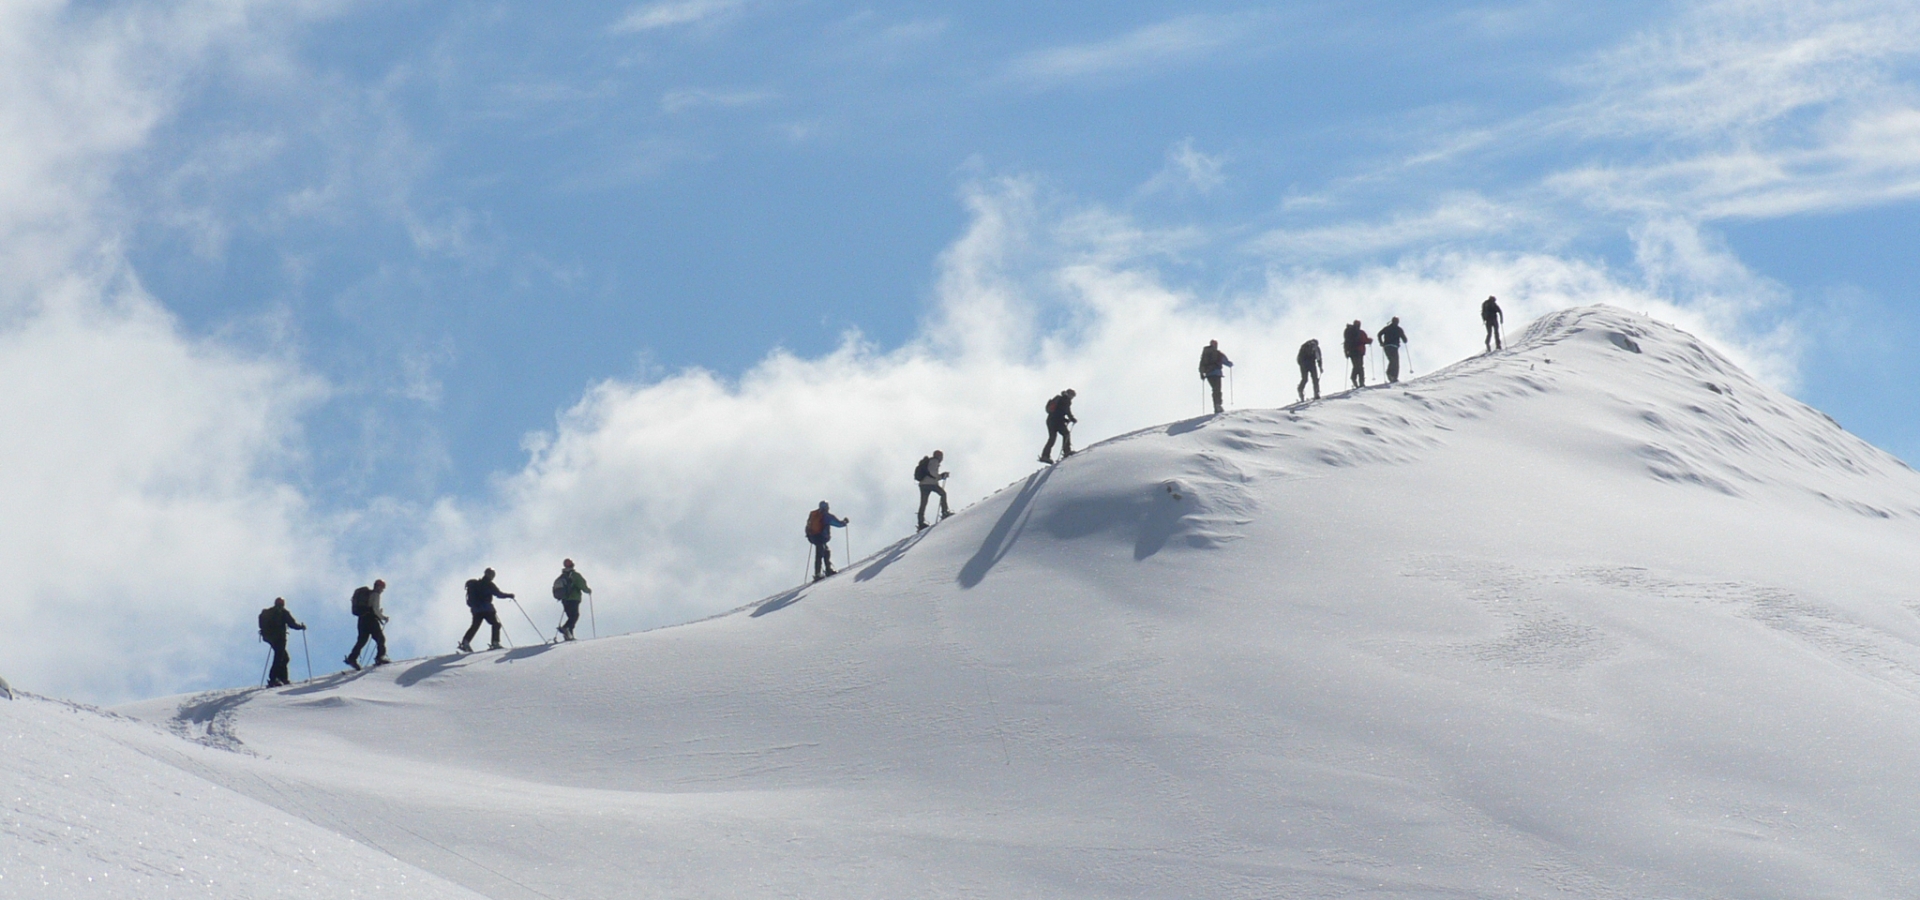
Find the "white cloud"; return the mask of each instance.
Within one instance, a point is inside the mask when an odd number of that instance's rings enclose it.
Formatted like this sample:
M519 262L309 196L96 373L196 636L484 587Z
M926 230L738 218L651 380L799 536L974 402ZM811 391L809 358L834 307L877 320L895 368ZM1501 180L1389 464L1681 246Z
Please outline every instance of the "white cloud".
M42 1L0 5L0 269L8 272L0 296L0 419L10 423L0 441L0 492L8 512L0 539L0 569L8 572L8 591L0 601L0 660L14 684L37 690L111 700L179 687L210 676L252 638L249 616L279 593L299 593L335 566L326 529L285 475L300 465L299 417L325 390L296 367L184 334L162 306L140 289L116 251L125 216L113 188L115 177L170 113L183 83L216 59L253 73L272 68L272 42L253 31L251 4L212 2L100 10Z
M667 0L635 8L609 29L615 34L643 32L710 21L733 11L741 5L740 0Z
M1920 95L1901 73L1920 57L1920 8L1905 2L1757 2L1745 0L1694 6L1669 25L1645 33L1571 70L1570 81L1588 96L1546 116L1542 133L1590 142L1638 146L1638 152L1608 154L1616 160L1579 166L1548 176L1546 186L1597 208L1660 217L1680 215L1703 219L1770 217L1845 209L1920 196Z
M1665 294L1621 281L1600 267L1544 255L1435 253L1353 271L1276 270L1262 290L1207 300L1166 285L1152 266L1162 238L1114 214L1047 203L1032 183L1010 180L969 193L974 224L942 257L937 304L919 338L889 352L851 335L834 353L811 359L776 352L735 381L695 370L647 382L604 380L561 416L555 431L530 441L531 463L503 481L496 501L484 504L444 503L433 512L436 533L409 566L408 583L450 585L492 565L545 630L558 609L544 592L563 555L578 560L597 588L602 631L671 623L734 607L800 582L806 551L798 527L821 498L852 519L853 552L862 555L911 532L916 495L908 476L916 459L935 448L946 450L955 505L964 505L1031 472L1044 435L1042 405L1065 386L1079 389L1080 444L1198 413L1201 396L1193 368L1201 345L1216 337L1234 358L1238 406L1275 406L1292 400L1295 349L1307 336L1336 341L1341 323L1359 317L1373 326L1395 314L1406 322L1421 372L1479 350L1478 302L1490 293L1501 296L1515 325L1568 305L1599 302L1650 312L1706 335L1747 335L1745 297L1702 309L1668 300L1707 275L1723 287L1737 283L1726 273L1676 269ZM465 626L464 608L450 595L437 595L400 632L419 647L446 647ZM1736 358L1776 374L1791 366L1769 356L1779 347L1751 341L1727 347ZM509 604L505 612L525 640L526 624ZM1678 253L1669 258L1698 264L1710 254Z
M1194 62L1219 49L1247 40L1257 19L1247 15L1185 15L1149 25L1107 40L1048 48L1028 53L1011 62L1007 73L1016 81L1043 87L1065 82L1118 75Z
M1143 194L1189 191L1203 195L1211 193L1225 183L1224 166L1227 159L1222 155L1210 155L1197 150L1192 139L1186 138L1167 151L1167 165L1140 188Z

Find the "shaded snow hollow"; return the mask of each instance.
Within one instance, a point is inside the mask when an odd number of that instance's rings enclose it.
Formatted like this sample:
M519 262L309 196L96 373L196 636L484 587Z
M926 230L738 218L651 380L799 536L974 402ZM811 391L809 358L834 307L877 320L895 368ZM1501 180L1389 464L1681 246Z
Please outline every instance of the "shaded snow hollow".
M1548 316L1512 347L1418 379L1284 410L1245 410L1148 429L1101 443L823 581L687 626L564 646L420 659L274 691L246 690L151 701L123 709L177 733L128 744L164 776L220 786L222 816L285 813L271 840L338 841L488 897L1233 897L1852 898L1920 896L1920 629L1909 587L1920 580L1920 476L1676 330L1608 307ZM33 815L64 796L45 785L0 837L38 849ZM115 737L64 712L75 754ZM368 862L327 863L326 897ZM358 896L429 896L367 877ZM143 825L105 812L91 821L106 836ZM148 859L130 851L105 867L126 875ZM24 896L142 896L52 889ZM39 727L1 705L9 730ZM205 822L162 812L192 834ZM238 887L194 896L262 896Z

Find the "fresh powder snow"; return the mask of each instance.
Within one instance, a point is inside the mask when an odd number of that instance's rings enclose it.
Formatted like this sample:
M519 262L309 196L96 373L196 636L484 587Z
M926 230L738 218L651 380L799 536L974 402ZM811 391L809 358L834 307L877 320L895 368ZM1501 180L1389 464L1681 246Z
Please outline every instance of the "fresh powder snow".
M247 689L145 701L108 715L28 697L0 707L9 761L0 890L7 897L413 897L1256 898L1902 898L1920 896L1920 626L1912 591L1920 576L1920 475L1673 328L1605 306L1543 318L1510 347L1427 376L1292 407L1190 419L1102 441L827 579L688 625L593 641L409 660L274 690Z

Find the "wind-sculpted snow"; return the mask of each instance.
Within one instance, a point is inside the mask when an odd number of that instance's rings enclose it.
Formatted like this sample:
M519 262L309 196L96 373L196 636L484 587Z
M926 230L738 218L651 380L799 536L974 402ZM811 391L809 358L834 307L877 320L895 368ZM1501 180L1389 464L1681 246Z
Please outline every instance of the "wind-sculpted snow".
M1512 347L1418 378L1284 409L1238 411L1120 435L1023 479L926 532L903 538L842 572L687 626L575 644L413 660L282 689L150 701L127 711L231 752L192 745L195 774L489 897L1168 897L1891 898L1920 896L1912 854L1920 809L1920 630L1910 586L1920 580L1920 476L1673 329L1617 310L1587 307L1536 322Z

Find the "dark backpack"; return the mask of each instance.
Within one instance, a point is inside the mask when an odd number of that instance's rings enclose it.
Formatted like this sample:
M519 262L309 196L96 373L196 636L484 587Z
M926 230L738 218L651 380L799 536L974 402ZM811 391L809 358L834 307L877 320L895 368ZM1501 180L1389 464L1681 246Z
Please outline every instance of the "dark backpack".
M351 613L356 616L361 616L369 613L370 599L372 592L370 588L365 586L355 589L352 595L350 606Z
M917 483L928 476L928 465L931 460L931 456L921 458L914 471L913 478Z
M268 628L269 617L274 608L270 607L261 611L258 618L259 631L264 640Z
M1047 401L1045 409L1048 415L1052 416L1056 414L1058 402L1060 398L1057 396Z
M815 508L809 515L805 528L806 537L813 538L818 537L826 528L823 511Z
M552 586L552 594L555 600L562 600L566 599L567 590L571 585L570 573L564 572L556 578Z

